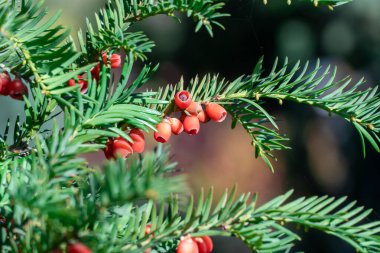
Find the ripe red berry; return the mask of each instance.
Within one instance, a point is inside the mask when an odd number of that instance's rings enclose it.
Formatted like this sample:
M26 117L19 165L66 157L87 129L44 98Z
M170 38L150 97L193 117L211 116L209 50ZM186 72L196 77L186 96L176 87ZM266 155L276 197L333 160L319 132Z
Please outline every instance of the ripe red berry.
M183 132L184 128L182 123L179 119L175 118L171 118L169 119L171 126L171 130L173 134L178 135L182 132Z
M129 142L121 137L112 140L111 138L108 142L107 141L106 147L104 150L105 155L107 159L113 159L117 157L118 155L126 159L129 155L133 154L133 150Z
M197 117L195 116L186 116L183 122L184 130L184 131L190 135L193 135L198 134L198 133L200 129L200 123Z
M151 224L147 224L145 228L145 235L147 235L151 233Z
M214 121L216 122L220 122L224 121L227 115L227 111L221 106L219 104L213 103L209 103L207 104L206 105L206 112L209 117Z
M81 75L78 75L78 83L80 90L82 94L86 93L88 89L88 83L86 79L85 81ZM77 85L76 81L74 79L70 79L68 82L68 85L72 87Z
M100 78L100 63L98 63L98 64L94 66L91 70L91 72L92 78L93 78L98 82Z
M0 94L5 96L9 95L9 94L8 90L11 79L8 73L9 72L4 72L0 74Z
M85 245L81 243L72 243L74 244L69 244L68 247L68 253L92 253L92 251Z
M194 238L194 240L197 244L199 251L199 253L208 253L212 252L213 248L213 244L212 239L208 236L201 236L203 237L198 237Z
M163 121L156 126L157 132L154 132L154 138L157 142L164 143L168 141L171 136L171 127L170 123L166 120Z
M117 154L125 158L132 154L133 154L133 150L129 142L121 137L117 137L113 142L113 146L112 147L114 156L118 155Z
M141 140L145 140L145 137L143 131L137 128L135 128L131 130L130 133L129 133L132 139L137 138L135 139Z
M142 153L144 151L145 147L145 140L134 140L134 142L130 144L134 152L138 153Z
M118 54L112 54L110 58L111 68L120 68L121 66L121 56ZM108 65L108 57L107 53L104 52L102 55L104 65Z
M190 93L188 91L184 90L177 92L174 99L176 106L182 110L184 110L190 106L191 102L192 102Z
M210 119L205 111L202 110L197 116L198 120L202 123L205 123L209 121Z
M206 236L202 236L204 237L201 237L205 243L209 252L212 252L213 248L213 242L211 238L212 237Z
M18 78L16 78L9 84L8 89L8 91L7 91L9 95L10 96L14 99L19 100L23 100L23 95L28 95L28 90L24 83Z
M113 140L111 139L110 138L107 142L105 147L103 151L105 155L105 157L109 160L114 158L113 153Z
M191 102L190 106L185 110L192 115L197 116L200 112L204 111L203 110L200 104L196 102L192 101L194 102Z
M177 253L199 253L199 250L196 242L189 236L180 240L180 241L177 248Z
M111 67L112 68L120 68L121 66L121 56L118 54L112 54L110 59Z
M133 141L133 143L130 143L131 146L134 152L141 153L144 151L145 147L145 138L143 132L139 129L135 128L130 131L129 135Z
M102 55L103 63L104 65L108 65L108 54L105 52L103 52Z

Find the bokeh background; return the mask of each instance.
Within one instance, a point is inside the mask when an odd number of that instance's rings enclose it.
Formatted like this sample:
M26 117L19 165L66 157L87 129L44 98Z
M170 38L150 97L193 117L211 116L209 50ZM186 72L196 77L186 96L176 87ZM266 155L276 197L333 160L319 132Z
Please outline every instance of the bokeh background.
M276 56L283 60L288 56L291 63L310 60L312 66L318 57L325 66L330 64L338 67L338 77L342 78L350 74L354 82L364 76L369 87L380 83L380 0L357 0L353 3L331 11L326 8L315 8L308 4L295 3L291 6L286 5L286 1L270 1L266 7L259 0L234 0L227 3L226 8L233 16L224 19L225 31L216 28L214 38L210 38L205 31L194 34L194 25L191 20L183 19L181 24L166 16L159 16L143 21L133 29L143 29L157 45L150 55L151 62L161 62L160 69L149 85L160 86L178 81L182 75L186 81L198 74L217 73L231 80L242 74L249 74L260 57L264 54L266 67L270 68ZM283 133L289 137L292 150L276 153L279 159L275 164L275 174L271 173L261 160L256 160L248 137L241 127L231 132L229 123L203 125L200 134L194 137L183 135L170 139L174 157L189 176L191 186L197 191L202 187L207 188L213 184L218 195L226 188L237 184L240 192L259 192L260 203L294 188L295 196L330 195L339 196L348 195L350 200L357 199L359 204L375 209L370 219L380 219L380 189L378 184L380 177L380 155L367 145L367 158L363 158L359 137L351 125L336 117L328 117L327 113L304 106L286 103L282 106L271 104L269 110L276 115ZM104 4L104 0L47 0L50 11L63 10L61 23L71 27L74 35L79 28L84 28L85 17L93 18L93 13ZM297 244L295 251L316 252L355 252L343 242L312 231L306 233L299 231L305 240ZM215 253L234 252L250 252L247 248L235 239L216 238ZM8 117L14 118L17 113L22 111L23 105L2 96L0 100L0 121L4 122ZM100 153L89 156L93 163L102 163L104 156ZM154 143L150 137L149 149L154 149Z

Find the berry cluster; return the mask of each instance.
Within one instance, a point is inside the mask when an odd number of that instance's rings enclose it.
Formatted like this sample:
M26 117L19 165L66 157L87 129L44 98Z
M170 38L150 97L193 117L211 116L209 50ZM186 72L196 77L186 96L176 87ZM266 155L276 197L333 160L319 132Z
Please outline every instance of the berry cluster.
M211 253L213 249L213 243L211 237L207 236L198 237L194 237L194 238L189 235L186 236L182 237L181 238L179 244L178 244L176 252L179 253ZM154 235L151 231L151 225L147 223L145 230L145 235L151 235L152 238ZM145 252L151 252L151 250L149 250Z
M68 86L74 86L79 85L80 90L83 94L87 92L88 88L88 82L84 76L82 75L78 75L76 80L71 78L68 82ZM110 58L110 65L112 69L116 69L121 67L122 64L121 55L117 54L112 54ZM100 67L100 63L99 63L91 69L91 73L92 77L97 81L95 82L99 82L100 76L100 72L101 68ZM106 67L108 64L108 56L105 52L102 55L103 63Z
M121 137L118 137L113 139L109 139L104 150L104 153L107 159L114 159L118 156L120 156L124 158L126 158L131 155L135 152L137 153L141 153L144 151L145 145L145 138L143 133L140 129L134 128L136 129L132 129L129 133L129 137L134 141L132 142L131 142Z
M191 236L184 236L186 237L182 237L178 245L176 253L208 253L212 252L213 248L213 244L212 239L208 236L196 237L192 238Z
M8 72L4 71L3 73L0 73L0 95L9 96L17 100L23 100L23 95L28 95L28 90L25 84L23 83L21 79L16 77L13 81L12 81L10 76Z
M72 243L68 245L67 252L70 253L92 253L92 251L85 245L81 243ZM58 249L56 250L55 250L51 253L63 253L62 250Z
M157 132L154 133L154 137L157 142L164 143L168 141L172 133L178 135L184 131L190 135L194 135L199 133L200 127L200 123L205 123L211 120L216 122L220 122L224 121L227 115L226 111L223 107L218 104L210 102L204 103L203 104L198 102L192 101L191 97L188 91L183 90L176 93L174 100L175 104L179 110L183 111L180 119L167 117L161 122L156 126Z
M184 131L190 135L198 134L200 127L200 123L205 123L211 120L218 122L224 121L227 115L226 110L218 104L210 102L204 103L204 104L193 101L188 91L184 90L177 92L174 99L176 107L183 112L180 119L172 117L165 117L165 119L156 126L157 132L154 133L154 138L157 142L164 143L168 141L172 134L178 135ZM120 136L113 139L109 139L104 150L105 155L107 159L114 159L119 156L126 158L135 152L138 153L142 153L145 146L145 140L143 132L137 128L130 130L129 135L133 142L127 140Z

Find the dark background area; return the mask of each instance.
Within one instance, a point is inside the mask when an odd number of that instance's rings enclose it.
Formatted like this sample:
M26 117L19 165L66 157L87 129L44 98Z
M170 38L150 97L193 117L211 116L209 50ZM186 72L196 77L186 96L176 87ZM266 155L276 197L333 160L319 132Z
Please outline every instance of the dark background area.
M272 0L266 7L258 0L236 0L227 2L226 9L232 16L223 20L226 31L216 28L213 39L204 31L194 34L194 25L190 20L182 19L182 25L168 17L160 16L144 21L134 29L142 29L156 42L157 46L151 55L151 62L161 62L160 70L151 83L152 87L178 82L182 74L187 81L197 74L217 73L230 80L242 75L251 73L258 59L264 54L266 70L270 69L277 55L282 63L286 56L291 64L300 59L304 64L308 59L312 67L319 57L323 66L332 65L338 67L338 79L350 75L354 82L365 76L368 86L374 86L380 83L380 0L357 0L350 4L331 11L324 7L316 8L309 4L295 3L288 7L286 1ZM380 175L380 155L367 144L367 158L363 158L362 149L358 135L349 123L337 117L328 117L327 113L305 106L288 103L281 106L271 102L269 109L278 119L281 129L291 140L289 144L293 149L277 153L279 161L275 163L275 174L271 173L261 160L256 160L248 137L241 127L232 132L228 122L220 125L208 124L202 127L201 133L195 137L182 135L170 141L175 158L185 170L195 191L213 185L219 194L226 188L238 183L239 192L259 192L261 203L290 189L296 190L294 197L303 195L307 196L318 195L349 196L349 200L357 200L359 204L375 210L369 220L380 219L380 190L378 186ZM61 1L47 0L51 13L58 9L63 9L62 23L73 26L73 32L84 25L85 16L92 18L94 12L102 5L103 1L86 0L81 1L71 0ZM313 231L305 232L299 231L304 239L298 243L294 251L317 252L353 252L355 251L340 241ZM216 238L215 252L250 252L241 243L234 239ZM13 105L10 111L0 113L1 121L21 110L23 105L1 97L0 106ZM95 161L104 160L104 155L100 153L90 157ZM152 140L150 148L155 147Z
M375 0L355 2L331 11L327 8L316 8L309 4L296 4L289 6L283 1L271 1L266 7L259 1L231 1L225 6L231 17L224 20L226 31L216 29L214 38L210 39L205 30L198 34L193 33L191 22L185 21L186 32L168 32L164 26L158 24L167 18L151 19L142 24L151 37L157 36L158 49L153 55L153 59L162 62L161 79L171 82L176 82L182 74L188 80L198 74L217 73L228 79L233 79L243 74L251 73L258 59L264 54L266 69L270 70L276 57L282 62L287 56L292 66L298 59L304 64L309 60L312 67L319 58L323 66L338 66L337 78L352 77L354 83L364 76L368 86L376 86L380 78L380 2ZM357 199L359 204L375 209L372 219L379 219L380 201L380 189L376 186L380 176L379 165L380 158L378 153L367 144L367 158L363 158L362 149L358 135L349 123L337 117L328 117L327 113L303 105L287 104L281 106L271 103L269 109L276 114L285 133L290 137L292 150L281 152L276 172L275 179L267 179L268 175L260 169L248 174L242 167L263 167L261 163L244 162L248 159L229 152L243 152L247 156L252 155L245 148L241 149L244 136L240 141L232 137L227 125L217 135L230 140L234 148L217 152L218 157L227 156L235 161L230 167L222 161L216 170L211 166L203 166L202 170L190 166L192 176L193 184L199 186L218 180L231 186L231 175L224 170L232 170L240 176L235 176L238 184L246 189L257 191L265 198L291 188L295 188L295 195L320 195L349 196L349 200ZM315 231L302 234L304 239L295 249L310 252L355 252L340 240L335 240ZM207 145L220 145L218 137L208 137L213 129L206 133L196 144L191 143L190 148L196 153L208 152ZM236 248L224 245L232 242L217 244L217 252L236 252ZM160 32L152 31L154 24L167 33L160 42ZM182 154L185 158L180 157L185 168L191 159ZM174 146L182 146L185 142L188 150L188 140L178 141ZM195 164L209 163L206 155L203 160ZM180 28L171 23L173 31ZM222 171L226 178L216 175ZM259 184L263 177L266 184ZM206 169L214 172L202 172ZM242 179L247 176L252 180Z

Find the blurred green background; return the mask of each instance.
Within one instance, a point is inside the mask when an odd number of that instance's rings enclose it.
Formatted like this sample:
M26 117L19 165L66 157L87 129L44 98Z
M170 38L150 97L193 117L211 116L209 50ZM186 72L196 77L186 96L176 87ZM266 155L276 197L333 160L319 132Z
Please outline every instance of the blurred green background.
M292 64L299 59L304 62L309 60L312 66L318 57L325 66L330 64L338 66L338 78L350 75L355 82L364 76L369 87L380 83L380 0L357 0L353 3L331 11L326 8L315 8L308 4L295 4L287 6L286 1L272 0L266 7L259 0L237 0L227 2L226 10L233 15L223 20L227 31L216 29L214 38L210 38L204 30L194 35L194 25L190 20L182 19L182 24L162 15L146 20L133 28L142 29L158 44L150 55L152 63L161 62L160 69L150 85L160 86L178 81L182 74L186 81L198 74L217 73L232 80L242 74L250 73L260 56L265 55L265 64L269 69L277 55L281 61L287 56ZM276 115L282 131L291 139L290 145L292 150L277 153L279 161L275 163L275 174L271 173L261 160L256 160L248 137L242 128L231 132L229 123L203 125L200 134L194 137L183 135L170 139L174 157L185 170L195 191L213 185L219 194L226 188L238 183L239 192L259 192L261 203L292 188L295 189L296 195L321 195L328 194L337 196L348 195L350 200L357 199L359 204L374 209L372 219L380 219L380 191L378 184L380 177L380 156L368 146L367 158L363 157L358 135L348 123L336 117L329 118L327 113L304 106L285 103L282 107L274 103L269 108ZM93 13L104 4L104 0L47 0L50 11L63 10L61 23L72 28L73 34L79 28L84 27L85 17L93 18ZM298 231L303 234L304 240L296 245L295 251L316 252L355 252L340 240L335 240L313 231L306 232ZM250 252L243 245L235 240L216 238L215 252ZM8 108L1 111L0 121L4 122L7 117L14 118L18 111L22 111L23 105L3 97L0 100L0 108ZM105 157L100 153L89 156L93 162L100 163ZM154 142L150 139L149 149L154 148Z

